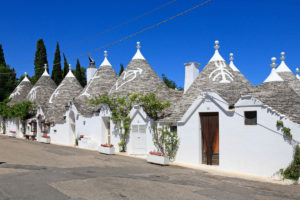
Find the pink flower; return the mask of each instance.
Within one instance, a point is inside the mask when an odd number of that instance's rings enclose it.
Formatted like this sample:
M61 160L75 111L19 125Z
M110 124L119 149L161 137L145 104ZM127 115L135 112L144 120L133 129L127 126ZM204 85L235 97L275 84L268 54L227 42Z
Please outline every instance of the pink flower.
M110 144L110 145L106 143L107 144L101 144L102 147L107 147L112 148L113 146L113 144Z

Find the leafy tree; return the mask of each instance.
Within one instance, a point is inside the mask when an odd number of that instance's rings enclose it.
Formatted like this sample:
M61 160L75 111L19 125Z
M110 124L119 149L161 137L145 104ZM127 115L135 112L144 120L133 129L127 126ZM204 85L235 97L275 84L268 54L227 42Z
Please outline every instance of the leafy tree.
M158 100L155 93L144 94L142 93L133 93L124 97L114 96L109 96L106 94L97 98L91 100L89 103L94 104L103 104L107 105L110 109L112 114L111 119L120 131L119 138L120 136L120 143L118 144L121 148L121 151L125 152L128 140L130 130L130 126L131 120L129 114L134 105L139 105L143 108L150 118L155 119L153 120L159 119L159 113L162 113L164 109L170 106L170 102L162 102L159 98Z
M69 68L67 60L65 55L63 52L64 64L63 76L64 78L67 74L69 70Z
M82 86L83 88L86 84L86 77L85 72L86 70L83 66L82 68L78 59L77 60L75 74L75 76L79 82Z
M168 79L165 75L166 74L162 74L163 81L166 85L166 86L170 88L179 90L183 90L183 88L178 86L177 85L173 80Z
M16 74L14 69L10 69L10 67L8 66L0 65L0 86L1 84L0 91L0 101L2 101L7 98L10 94L15 88L17 84Z
M120 68L119 75L120 76L124 70L124 68L123 64L120 64Z
M34 85L43 73L44 71L44 64L48 64L47 58L47 54L45 45L44 44L43 39L39 39L37 42L37 48L36 50L34 63L35 67L34 69L35 71L35 75L34 75L32 80L33 82ZM49 68L47 68L48 73L49 72Z
M166 125L165 125L160 128L157 128L155 125L151 128L153 128L153 142L158 151L162 153L162 155L166 155L169 156L170 159L174 159L178 149L179 145L179 141L178 136L176 131L172 132L171 130L170 132L170 126Z
M2 47L1 43L0 46L0 65L6 66L6 63L3 50Z
M61 58L59 46L58 41L56 47L55 55L53 63L53 67L52 74L51 76L54 81L57 85L59 85L63 78L63 76L61 68Z

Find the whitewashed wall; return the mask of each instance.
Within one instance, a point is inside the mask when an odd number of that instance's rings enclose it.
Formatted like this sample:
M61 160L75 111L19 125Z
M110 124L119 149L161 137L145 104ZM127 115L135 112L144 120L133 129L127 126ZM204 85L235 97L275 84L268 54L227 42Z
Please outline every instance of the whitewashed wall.
M277 120L281 118L268 109L258 105L245 105L242 107L237 107L233 113L227 111L228 106L222 98L217 95L212 93L212 95L219 100L207 98L204 100L200 97L197 103L192 105L193 109L188 111L183 118L185 118L182 122L178 124L178 133L180 140L180 146L176 158L176 162L198 165L202 163L202 151L201 128L199 112L219 112L219 147L220 153L219 162L220 160L219 168L224 170L250 174L269 177L275 173L281 168L286 168L292 160L293 152L293 147L283 136L280 130L277 129L276 124ZM252 111L257 110L258 125L254 126L244 125L244 111ZM299 125L292 122L286 119L283 119L285 126L289 127L295 138L300 138L298 134L300 129ZM189 115L186 114L190 111Z

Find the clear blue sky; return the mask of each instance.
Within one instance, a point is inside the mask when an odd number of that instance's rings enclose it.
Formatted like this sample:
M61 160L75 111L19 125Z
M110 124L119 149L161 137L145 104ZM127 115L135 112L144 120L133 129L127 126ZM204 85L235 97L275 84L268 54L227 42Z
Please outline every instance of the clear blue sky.
M270 58L274 56L278 58L278 64L281 50L286 52L286 63L294 71L296 67L300 67L300 53L299 49L300 41L300 0L213 0L212 2L172 21L107 49L110 62L118 73L121 62L126 66L136 51L136 41L140 41L142 47L141 51L150 64L159 75L163 73L183 87L184 77L184 63L193 61L201 63L200 70L204 67L213 54L213 46L216 39L220 41L220 53L227 60L230 52L234 52L236 65L249 81L256 85L261 83L270 74ZM3 46L6 60L8 64L15 68L19 76L26 71L32 76L33 72L33 63L37 39L43 38L47 49L49 65L52 65L56 42L58 41L62 50L66 55L71 64L75 68L75 60L70 59L117 40L174 15L204 1L194 0L178 0L169 6L128 25L97 38L68 49L63 49L77 42L85 39L130 19L140 15L171 0L117 0L53 1L12 1L1 1L0 24L0 42ZM99 66L103 59L103 50L91 54ZM81 63L86 68L89 62L87 56L79 58Z

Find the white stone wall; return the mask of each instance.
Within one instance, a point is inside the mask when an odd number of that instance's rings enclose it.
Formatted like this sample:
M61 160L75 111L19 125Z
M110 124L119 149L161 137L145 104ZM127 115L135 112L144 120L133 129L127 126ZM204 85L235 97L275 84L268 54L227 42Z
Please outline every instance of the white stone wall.
M183 123L179 123L178 128L178 135L180 139L180 146L176 158L176 162L198 165L202 164L202 153L201 126L199 112L219 112L219 145L220 155L218 168L225 170L262 176L270 177L281 168L286 168L292 160L293 152L293 147L289 142L285 140L280 130L277 129L276 124L277 120L280 119L279 115L273 113L267 108L259 106L249 106L236 108L234 113L227 112L228 105L220 103L225 101L215 95L220 101L204 99L200 104ZM253 126L244 125L244 111L251 111L256 109L257 113L258 124ZM299 138L300 126L286 119L283 119L285 126L289 127L295 139Z

